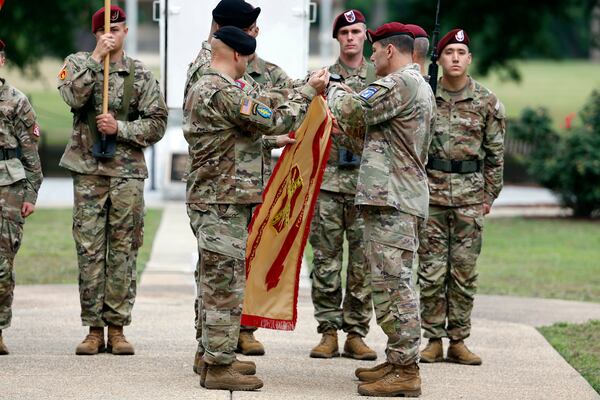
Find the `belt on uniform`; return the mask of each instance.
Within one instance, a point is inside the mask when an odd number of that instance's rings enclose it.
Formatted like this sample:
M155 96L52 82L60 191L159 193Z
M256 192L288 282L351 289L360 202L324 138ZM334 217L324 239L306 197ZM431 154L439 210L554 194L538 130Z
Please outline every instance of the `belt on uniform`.
M7 160L15 158L20 158L20 152L16 149L11 149L1 148L0 151L0 160Z
M469 173L478 172L482 170L483 164L483 160L450 160L434 158L430 157L426 167L427 169L440 171L448 173L452 173L465 174Z

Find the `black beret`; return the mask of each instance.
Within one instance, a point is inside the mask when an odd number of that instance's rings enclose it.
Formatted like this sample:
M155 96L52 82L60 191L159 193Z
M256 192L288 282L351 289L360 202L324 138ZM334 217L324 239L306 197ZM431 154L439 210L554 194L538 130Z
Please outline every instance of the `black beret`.
M222 27L225 26L234 26L243 29L250 27L257 19L261 11L260 7L255 8L250 4L242 0L221 0L213 10L212 15L215 22Z
M218 39L237 52L243 55L250 55L254 53L256 49L256 40L241 29L233 26L224 26L214 33L213 36Z

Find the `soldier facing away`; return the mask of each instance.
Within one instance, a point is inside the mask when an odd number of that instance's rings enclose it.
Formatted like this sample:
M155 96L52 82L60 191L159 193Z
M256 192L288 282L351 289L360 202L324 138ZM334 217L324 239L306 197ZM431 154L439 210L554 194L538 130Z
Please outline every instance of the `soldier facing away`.
M289 94L289 101L275 108L271 108L242 90L235 80L244 76L250 55L255 52L256 40L238 27L226 26L215 32L211 44L211 63L188 92L184 109L184 134L189 146L191 162L187 182L187 201L190 223L198 241L199 255L199 279L202 298L198 304L201 321L202 342L201 385L209 389L234 390L254 390L263 386L262 380L252 375L255 371L254 364L236 360L234 352L237 347L245 282L245 244L253 207L262 201L262 147L281 147L294 142L286 133L298 125L313 97L324 89L328 78L326 72L315 76L300 90Z
M373 360L377 357L376 353L364 343L363 339L368 333L372 310L370 271L363 254L363 234L364 222L354 202L361 154L356 154L339 143L339 136L333 135L330 153L311 225L310 241L314 254L312 275L312 299L318 324L317 332L322 334L321 342L311 350L310 356L316 358L328 358L339 356L337 330L342 330L347 333L343 356L365 360ZM333 36L339 43L340 55L336 63L329 67L330 73L339 75L352 90L360 92L375 80L375 68L363 57L363 49L366 38L365 17L357 10L349 10L338 15L334 22ZM349 252L345 295L343 299L341 277L344 233L348 242Z
M476 261L481 250L484 216L488 214L503 185L503 161L505 122L504 107L495 95L468 75L468 67L471 63L472 57L469 48L469 37L463 29L454 29L446 34L437 45L438 61L444 73L439 80L437 97L437 117L427 167L430 190L429 218L420 231L420 239L418 279L420 290L422 328L429 343L421 354L421 362L438 362L443 360L442 338L449 337L450 343L447 354L447 361L477 366L483 361L465 346L463 340L470 336L472 307L477 285Z
M148 175L143 150L160 140L164 134L168 112L157 81L149 70L139 61L126 56L123 51L124 40L127 34L126 15L120 7L112 6L110 10L110 32L104 32L104 8L97 11L92 18L92 32L96 35L97 45L93 52L80 52L68 56L58 78L58 89L65 102L71 107L73 114L73 133L60 162L61 166L72 172L74 188L73 235L76 245L79 268L79 283L82 324L89 327L89 335L76 347L76 354L84 355L96 354L105 350L104 326L108 326L107 351L122 355L134 354L133 345L127 341L123 333L123 327L131 323L131 312L136 296L136 257L143 240L144 180ZM110 55L108 114L102 114L103 80L103 60L106 55ZM114 156L94 153L94 146L101 142L102 134L114 147Z
M26 96L0 77L0 355L8 354L8 349L3 340L2 331L11 326L13 293L15 285L14 258L21 244L23 233L24 219L34 212L37 196L42 180L42 171L37 146L40 134L40 129L36 122L36 115ZM0 39L0 70L5 66L5 43Z
M427 179L425 167L435 110L435 102L431 89L420 73L418 65L412 62L414 38L411 32L401 23L393 22L381 26L375 31L368 30L368 38L373 45L372 59L378 76L383 76L357 95L345 92L338 86L333 86L328 95L328 103L342 131L360 142L366 129L357 186L356 204L360 206L365 223L364 233L365 257L371 269L372 295L377 321L388 337L386 352L387 361L372 368L359 368L354 373L363 382L357 387L360 395L379 396L420 396L421 382L418 364L419 356L420 326L418 304L412 278L412 268L418 246L418 225L427 217L428 197Z

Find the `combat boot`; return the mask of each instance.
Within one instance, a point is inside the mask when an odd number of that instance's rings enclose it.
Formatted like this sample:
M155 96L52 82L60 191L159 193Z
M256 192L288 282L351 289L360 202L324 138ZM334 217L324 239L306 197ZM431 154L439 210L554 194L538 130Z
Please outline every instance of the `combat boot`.
M469 350L464 343L463 340L456 340L458 341L451 340L449 348L448 348L446 360L449 362L457 363L467 365L482 365L482 359L474 353Z
M431 338L423 351L421 351L420 357L420 361L424 363L432 363L439 362L443 361L443 348L442 339L436 338Z
M319 344L311 350L310 357L315 358L326 358L339 357L338 339L336 330L331 329L327 331L322 334L322 338Z
M419 397L421 393L421 381L418 364L414 364L403 366L394 365L389 373L377 381L360 384L358 387L358 393L365 396L382 397L392 397L396 396L411 397Z
M253 331L240 331L238 341L236 352L241 353L245 355L252 355L257 356L264 355L265 351L264 347L254 336Z
M123 327L121 326L109 325L108 330L108 335L107 352L111 353L115 355L134 355L134 348L132 344L128 342L126 338L123 333Z
M9 354L8 348L6 346L3 341L2 332L2 330L0 330L0 355L5 355Z
M344 345L344 350L342 356L355 359L362 360L375 360L377 356L376 352L366 345L361 336L355 333L348 333L346 341Z
M236 359L232 364L233 368L243 375L254 375L256 372L256 366L254 362L250 361L242 361ZM203 388L206 375L206 368L207 364L203 361L203 353L197 352L196 353L194 361L193 371L197 374L201 375L200 383Z
M90 327L88 335L85 338L76 348L76 355L94 355L105 351L104 328L102 327Z
M242 375L230 365L207 365L204 385L205 389L239 391L248 391L260 389L263 385L263 383L258 377L254 376Z
M393 365L387 362L379 364L374 367L370 368L358 368L355 370L355 374L358 379L364 382L373 382L382 378L393 370Z

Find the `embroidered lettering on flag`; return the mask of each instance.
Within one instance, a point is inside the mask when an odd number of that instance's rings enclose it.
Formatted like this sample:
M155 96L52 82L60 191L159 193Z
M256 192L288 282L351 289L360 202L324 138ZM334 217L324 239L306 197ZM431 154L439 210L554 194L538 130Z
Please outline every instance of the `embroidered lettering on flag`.
M296 144L286 147L278 162L263 194L263 202L255 211L250 225L246 251L246 271L247 277L241 324L283 330L294 330L297 318L297 303L299 276L303 253L309 232L315 203L318 196L331 145L330 136L332 124L332 117L322 96L317 96L312 102L302 124L295 134Z

